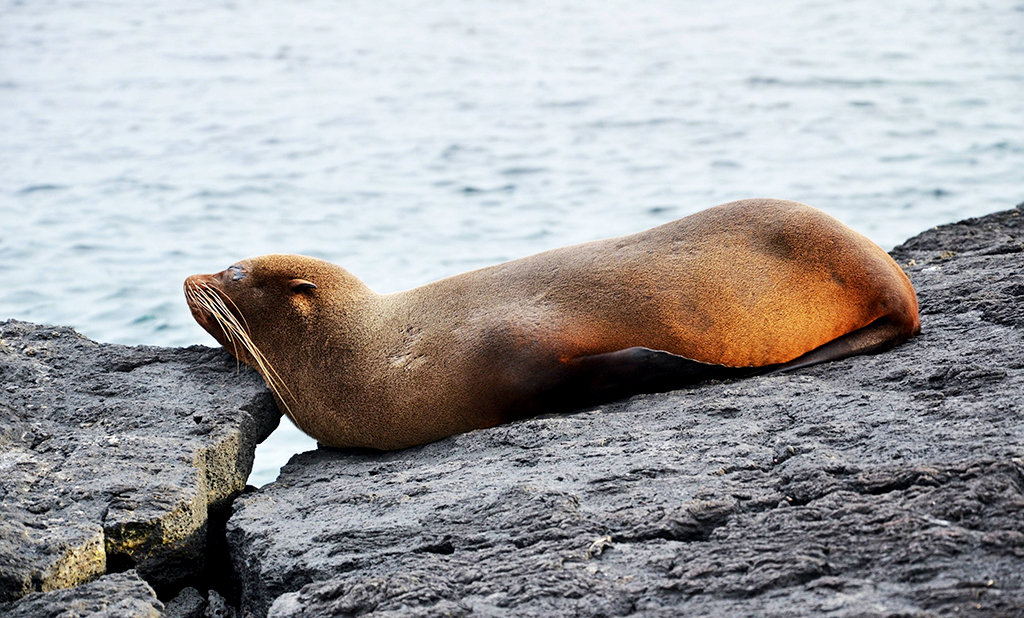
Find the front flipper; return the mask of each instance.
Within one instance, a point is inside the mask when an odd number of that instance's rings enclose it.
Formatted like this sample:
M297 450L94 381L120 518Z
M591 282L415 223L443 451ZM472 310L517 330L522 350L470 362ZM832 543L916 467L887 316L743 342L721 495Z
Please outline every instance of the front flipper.
M566 410L594 405L637 394L669 391L710 379L725 379L742 377L757 373L764 368L732 367L704 363L666 352L640 347L633 347L614 352L580 357L568 361L564 367L564 379L547 394L544 408Z

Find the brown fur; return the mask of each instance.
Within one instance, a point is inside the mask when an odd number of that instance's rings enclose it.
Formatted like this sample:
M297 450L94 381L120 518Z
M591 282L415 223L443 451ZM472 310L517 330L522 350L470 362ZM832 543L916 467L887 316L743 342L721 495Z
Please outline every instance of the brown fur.
M807 364L895 345L919 331L917 300L908 278L884 250L821 211L789 200L746 200L722 205L638 234L566 247L455 276L401 293L379 295L339 266L303 256L269 255L243 261L246 277L232 281L231 271L188 278L185 289L206 286L224 299L285 386L275 388L278 400L299 427L325 445L400 448L508 420L561 378L563 368L581 358L642 346L702 362L735 367L765 367L809 357ZM190 295L193 314L206 329L242 361L256 365L251 353L237 347ZM807 354L849 333L838 352ZM874 329L871 342L845 343L870 327ZM316 289L289 287L296 278L314 283Z

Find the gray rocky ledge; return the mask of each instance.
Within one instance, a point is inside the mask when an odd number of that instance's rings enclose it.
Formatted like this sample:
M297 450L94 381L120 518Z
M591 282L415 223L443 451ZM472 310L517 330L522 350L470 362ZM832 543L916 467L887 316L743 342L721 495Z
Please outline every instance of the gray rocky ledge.
M643 396L574 414L535 418L394 453L315 450L294 457L275 483L237 499L227 530L234 565L243 583L243 608L256 615L415 616L599 616L641 614L652 616L845 616L1024 615L1024 217L1018 209L928 231L893 251L912 278L921 299L924 333L903 346L876 356L854 358L784 375L705 385L665 394Z
M0 596L0 616L57 615L62 608L82 607L117 616L196 615L207 601L190 587L219 589L253 616L613 616L1024 616L1024 219L1024 204L1016 209L930 230L893 250L918 289L924 330L920 337L881 355L849 359L785 375L709 384L664 394L642 396L572 414L535 418L394 453L320 449L295 456L275 483L240 495L257 444L280 419L258 377L219 350L142 348L95 344L68 329L0 322ZM229 612L212 592L207 613Z
M174 349L97 344L67 328L34 325L11 320L0 325L0 601L11 601L30 593L76 586L106 573L134 569L159 592L170 594L212 568L226 569L226 550L208 547L208 529L224 523L231 500L245 487L256 445L275 428L280 418L259 376L222 351L203 347ZM213 541L222 541L224 535L217 531Z
M159 601L153 590L134 570L102 576L91 582L72 588L65 588L43 593L33 593L14 603L0 607L0 612L6 618L74 618L87 616L109 618L158 618L163 615L165 605Z

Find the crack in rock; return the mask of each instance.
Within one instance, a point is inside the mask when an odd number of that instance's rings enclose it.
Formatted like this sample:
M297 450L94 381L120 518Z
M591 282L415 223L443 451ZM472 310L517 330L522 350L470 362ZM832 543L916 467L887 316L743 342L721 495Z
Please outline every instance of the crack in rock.
M223 351L200 347L173 349L96 344L67 328L34 325L12 320L0 323L0 376L6 388L0 389L0 559L0 601L13 601L28 594L78 586L106 573L134 571L163 595L171 594L201 575L207 558L209 512L224 509L245 485L256 445L272 431L280 418L260 378L252 370L242 369ZM204 431L197 432L193 412L201 412Z

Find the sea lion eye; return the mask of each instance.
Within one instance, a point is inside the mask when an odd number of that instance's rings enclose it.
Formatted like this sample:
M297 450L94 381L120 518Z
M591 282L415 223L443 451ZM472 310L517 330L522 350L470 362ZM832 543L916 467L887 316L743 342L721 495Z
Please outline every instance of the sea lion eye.
M317 289L317 286L313 283L309 281L301 279L294 279L289 282L289 286L294 292L298 293L309 290Z
M231 274L231 281L237 281L246 277L246 273L244 268L239 264L237 264L232 266L227 269Z

